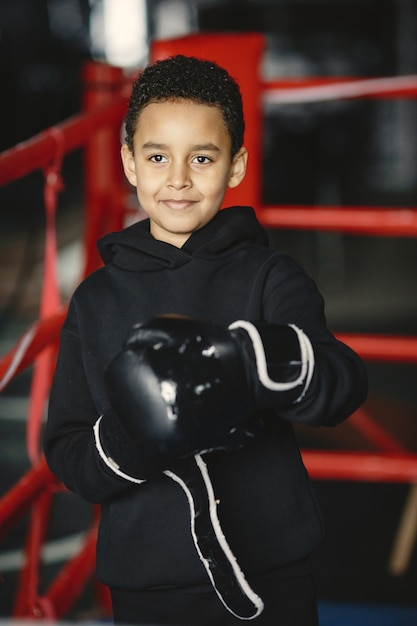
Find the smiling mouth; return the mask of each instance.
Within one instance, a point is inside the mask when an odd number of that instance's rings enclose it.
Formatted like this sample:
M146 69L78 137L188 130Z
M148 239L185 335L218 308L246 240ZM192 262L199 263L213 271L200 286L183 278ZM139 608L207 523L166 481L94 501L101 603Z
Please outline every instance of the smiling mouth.
M162 201L163 204L168 208L172 210L183 210L193 206L196 202L192 200L183 200L167 199Z

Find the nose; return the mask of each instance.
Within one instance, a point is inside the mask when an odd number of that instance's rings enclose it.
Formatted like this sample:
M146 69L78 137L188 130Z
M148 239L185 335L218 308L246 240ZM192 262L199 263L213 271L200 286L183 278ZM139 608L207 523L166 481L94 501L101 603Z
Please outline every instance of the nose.
M181 189L190 185L190 181L188 168L186 164L181 162L173 162L169 170L168 174L167 185L172 188L177 189Z

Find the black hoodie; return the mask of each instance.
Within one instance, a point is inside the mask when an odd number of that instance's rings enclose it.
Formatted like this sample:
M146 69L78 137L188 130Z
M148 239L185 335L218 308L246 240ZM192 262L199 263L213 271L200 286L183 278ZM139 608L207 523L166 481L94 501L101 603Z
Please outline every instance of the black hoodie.
M109 363L119 351L134 323L167 313L181 314L227 326L237 320L297 325L310 338L316 361L312 381L302 401L273 411L265 429L249 446L239 451L213 452L205 456L217 500L219 520L232 550L247 576L264 573L307 556L322 539L321 519L293 432L292 422L333 426L345 419L365 400L367 383L363 362L346 346L336 340L326 327L323 301L314 283L291 258L268 247L266 234L250 207L234 207L220 211L211 222L191 236L181 249L152 238L148 219L104 238L98 244L105 266L89 276L75 291L61 335L60 352L51 393L45 437L45 456L52 471L72 490L85 499L102 505L97 554L97 574L108 585L132 588L193 585L206 582L207 575L192 542L188 501L180 486L163 474L136 486L117 475L99 458L92 429L99 416L110 409L102 379Z

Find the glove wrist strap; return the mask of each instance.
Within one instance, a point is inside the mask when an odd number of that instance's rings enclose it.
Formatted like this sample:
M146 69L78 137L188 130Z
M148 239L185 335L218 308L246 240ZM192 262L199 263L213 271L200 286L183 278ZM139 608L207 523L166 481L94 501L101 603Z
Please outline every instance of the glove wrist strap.
M282 326L264 325L242 320L238 320L229 326L229 330L244 330L249 338L255 358L257 378L262 386L267 390L273 392L284 392L301 389L300 395L293 401L299 402L308 390L314 372L314 353L310 340L299 327L293 324ZM289 380L278 380L274 375L274 366L268 363L267 350L280 352L280 342L283 332L286 334L291 333L291 346L295 335L296 341L296 349L287 347L284 351L286 363L280 363L281 369L283 364L291 367L292 371L296 371L297 375ZM267 346L267 333L270 340L275 341L276 348ZM273 336L275 328L280 335L275 338ZM277 367L277 371L281 370Z

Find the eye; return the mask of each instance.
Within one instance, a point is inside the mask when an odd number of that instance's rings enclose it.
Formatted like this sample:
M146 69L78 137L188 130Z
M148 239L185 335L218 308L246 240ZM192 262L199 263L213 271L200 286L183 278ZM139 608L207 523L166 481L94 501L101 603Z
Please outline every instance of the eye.
M199 164L200 165L206 164L212 162L212 161L209 157L201 155L198 155L193 158L193 162Z
M150 161L151 161L155 163L163 163L167 161L166 157L160 154L155 154L150 157Z

